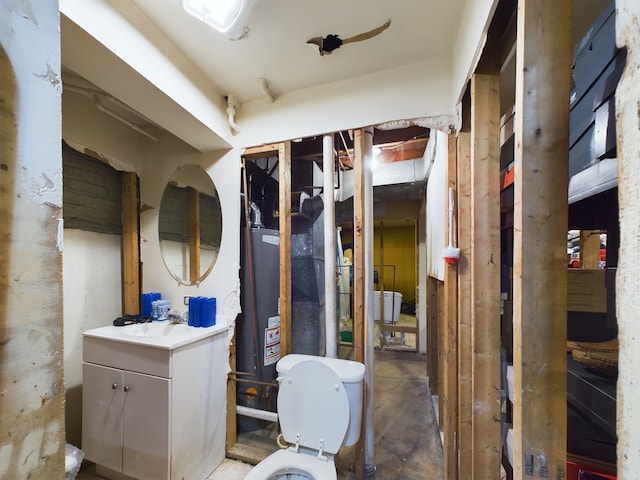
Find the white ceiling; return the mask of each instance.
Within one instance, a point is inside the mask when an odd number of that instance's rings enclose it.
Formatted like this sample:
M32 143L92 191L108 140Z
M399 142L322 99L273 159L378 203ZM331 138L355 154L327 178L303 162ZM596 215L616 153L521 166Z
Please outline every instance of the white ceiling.
M246 22L249 32L246 38L233 41L183 11L177 0L130 0L138 6L177 48L184 53L213 83L222 95L233 95L242 103L260 98L262 94L259 79L266 79L274 97L290 92L451 54L465 5L469 0L428 1L424 0L301 0L257 0ZM319 56L318 49L305 43L311 38L335 33L344 39L379 26L391 19L390 28L374 38L356 43L345 44L330 55Z
M497 0L254 0L254 6L245 22L249 32L245 39L231 40L185 12L177 0L60 0L63 62L68 79L70 72L83 78L200 151L258 144L313 135L322 132L417 118L431 119L430 127L449 126L455 118L455 98L474 61L475 50ZM369 40L344 45L329 55L320 56L318 48L307 44L308 39L335 34L344 40L384 24L389 19L391 27ZM610 0L574 0L574 38L579 38ZM230 132L224 97L231 95L239 101L240 132ZM504 92L512 92L516 69L514 64L503 75ZM271 105L266 101L259 79L265 79L276 101ZM299 112L303 110L309 122L299 122ZM503 0L514 9L517 0ZM507 107L513 104L513 94L504 103Z

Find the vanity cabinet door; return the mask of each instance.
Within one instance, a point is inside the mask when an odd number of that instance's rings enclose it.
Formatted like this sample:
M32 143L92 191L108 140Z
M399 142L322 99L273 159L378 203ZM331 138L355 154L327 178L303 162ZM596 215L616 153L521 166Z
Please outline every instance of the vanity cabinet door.
M170 379L124 371L123 377L124 405L123 412L122 473L140 480L157 480L169 478L170 446L169 424L170 410Z
M120 472L122 463L123 405L123 375L121 370L87 363L83 363L83 418L82 447L88 460Z

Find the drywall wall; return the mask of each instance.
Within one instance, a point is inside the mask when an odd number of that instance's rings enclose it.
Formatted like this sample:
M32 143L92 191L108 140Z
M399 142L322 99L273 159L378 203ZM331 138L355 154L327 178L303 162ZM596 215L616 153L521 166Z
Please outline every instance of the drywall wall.
M0 404L1 408L0 451L0 478L64 478L65 433L63 420L64 386L62 359L62 240L61 236L62 168L60 145L60 101L61 89L57 2L4 2L0 12L0 332Z
M225 313L233 321L239 308L238 295L240 193L240 159L238 153L225 152L202 154L166 132L147 126L158 138L157 143L98 110L92 100L69 90L64 94L62 118L64 140L77 150L103 160L119 170L136 172L140 178L141 223L140 227L143 291L159 291L178 309L187 310L182 301L185 295L214 296L218 298L218 314ZM158 210L165 185L177 167L185 164L199 164L211 175L219 193L223 211L223 231L221 248L218 260L211 274L199 286L187 287L178 285L165 268L160 252L158 236ZM64 280L65 322L65 367L69 373L67 380L67 399L69 407L77 406L80 402L81 374L81 335L84 330L110 324L121 312L121 237L65 230ZM77 438L81 429L81 413L78 408L68 408L66 414L66 422L73 438Z
M140 226L143 291L158 291L178 309L187 309L183 304L184 296L204 295L218 297L218 314L228 314L233 321L237 312L237 298L239 259L240 178L240 153L236 150L201 153L170 134L158 132L159 142L154 142L118 123L100 112L91 111L91 105L84 105L87 109L64 110L63 118L65 141L68 137L71 145L84 151L93 151L119 169L136 171L140 179L140 199L141 205ZM164 188L178 166L199 165L210 175L219 195L223 214L223 224L221 246L215 266L209 276L198 285L192 286L179 285L167 271L161 256L158 237L158 211ZM82 118L72 118L79 112ZM83 100L79 98L78 103L82 105Z
M476 67L485 44L488 29L499 0L475 0L466 2L466 7L460 25L456 42L453 50L452 81L452 95L456 103L460 102L466 89L467 82Z
M281 95L275 103L258 100L243 104L237 113L236 122L241 130L233 140L237 145L246 146L311 136L322 133L369 126L399 120L422 118L422 125L445 130L456 122L455 103L451 93L451 62L449 57L439 57L433 59L329 84Z
M122 237L118 235L110 235L65 228L64 233L63 282L64 314L64 331L65 401L65 424L67 442L81 447L82 375L82 331L106 325L122 314L122 286L121 251Z
M213 296L217 298L218 314L226 314L232 322L239 311L240 185L240 151L201 153L186 147L179 139L168 139L150 149L145 153L146 159L140 172L141 184L141 201L145 209L140 215L141 255L144 264L143 291L157 291L172 302L175 309L187 310L183 302L185 296ZM216 188L221 202L223 226L221 244L217 259L212 271L199 285L190 286L178 284L166 269L161 254L158 236L158 211L165 185L179 165L198 165L208 172Z

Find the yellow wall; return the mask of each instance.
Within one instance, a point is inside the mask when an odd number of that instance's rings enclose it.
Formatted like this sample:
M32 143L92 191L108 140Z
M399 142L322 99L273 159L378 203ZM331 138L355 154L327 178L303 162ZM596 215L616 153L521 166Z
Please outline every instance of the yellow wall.
M403 294L402 302L415 302L417 269L417 261L415 227L412 223L408 226L396 227L383 226L383 254L385 269L380 269L380 246L381 230L377 225L374 229L374 264L377 271L384 273L384 288L388 291L394 290ZM353 240L352 230L343 228L341 237L343 245L352 244ZM395 288L394 285L394 269L391 265L395 266ZM373 289L380 289L377 285Z

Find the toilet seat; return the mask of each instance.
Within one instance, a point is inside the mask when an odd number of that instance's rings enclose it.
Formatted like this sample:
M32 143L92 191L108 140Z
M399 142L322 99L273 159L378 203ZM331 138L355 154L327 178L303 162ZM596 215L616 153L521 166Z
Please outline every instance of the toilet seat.
M262 461L251 470L245 478L245 480L269 480L281 478L292 478L284 475L289 475L296 474L303 478L315 480L337 480L337 473L333 460L323 460L314 455L308 455L297 453L293 450L289 449L283 449L272 454Z
M280 378L280 385L278 395L278 416L284 439L289 443L297 447L306 447L322 454L336 454L342 445L347 431L350 417L350 408L347 393L343 384L335 372L325 364L313 361L303 361L292 367L287 374Z
M279 379L280 385L278 395L278 416L283 438L293 446L273 453L253 468L245 478L247 480L267 480L285 478L295 478L315 480L337 480L337 474L333 455L337 453L343 442L348 428L350 416L350 408L348 396L342 381L330 367L320 362L310 360L298 363Z

